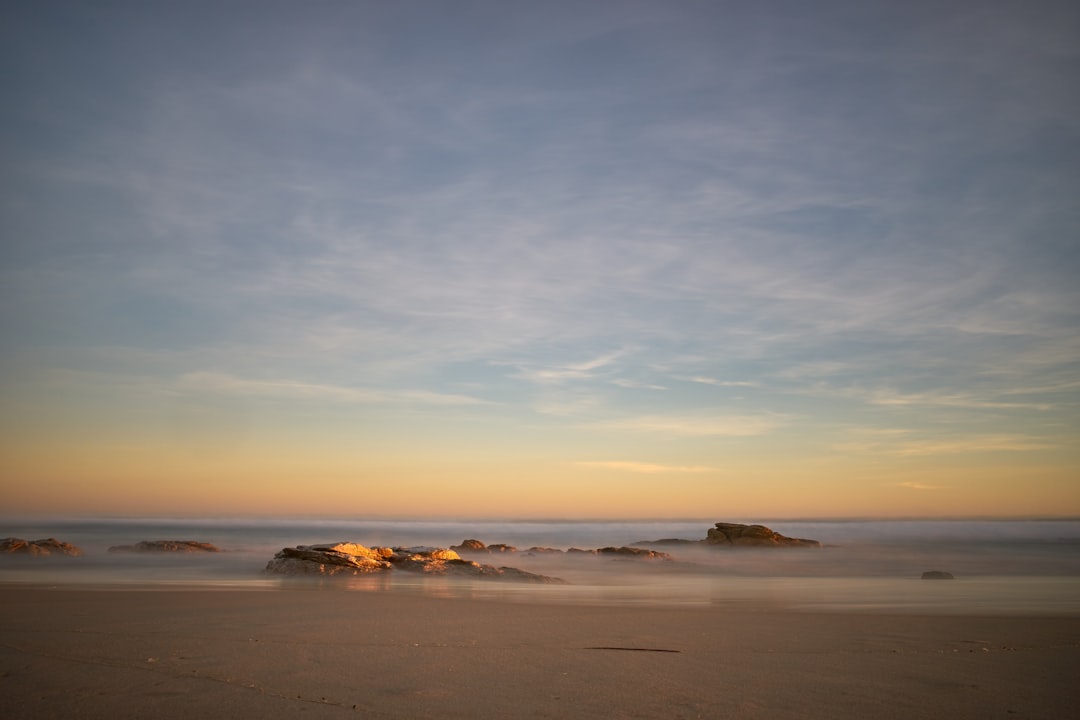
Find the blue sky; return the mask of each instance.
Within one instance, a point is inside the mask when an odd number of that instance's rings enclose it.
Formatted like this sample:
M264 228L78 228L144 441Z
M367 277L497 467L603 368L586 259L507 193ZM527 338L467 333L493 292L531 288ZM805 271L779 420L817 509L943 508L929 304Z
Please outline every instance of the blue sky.
M64 448L89 444L139 453L138 473L151 474L162 443L202 449L225 441L235 462L292 443L298 453L350 457L360 486L419 453L444 468L485 453L506 453L506 465L543 461L573 477L573 487L645 473L686 492L686 516L730 489L731 475L762 468L763 499L775 477L803 466L807 499L827 491L864 498L836 512L888 512L890 499L864 486L901 486L932 499L901 502L912 513L942 502L963 513L965 496L988 495L977 508L1007 512L1026 487L1031 512L1080 512L1077 439L1080 362L1078 274L1080 11L1067 2L626 2L33 3L11 8L1 31L3 182L0 382L4 385L7 468L0 482L85 483ZM978 484L984 468L1008 469L1010 479ZM573 501L572 486L556 486L552 506Z

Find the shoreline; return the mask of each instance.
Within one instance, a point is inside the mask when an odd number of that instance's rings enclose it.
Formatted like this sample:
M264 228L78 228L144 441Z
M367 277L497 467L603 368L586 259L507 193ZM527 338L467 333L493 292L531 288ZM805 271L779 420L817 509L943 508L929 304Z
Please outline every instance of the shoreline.
M232 716L237 718L346 717L405 718L428 717L685 717L794 718L1067 717L1074 700L1075 667L1080 666L1080 617L950 615L802 611L767 605L725 604L680 607L512 602L414 593L349 591L317 587L219 589L143 587L154 592L0 584L0 702L6 718Z

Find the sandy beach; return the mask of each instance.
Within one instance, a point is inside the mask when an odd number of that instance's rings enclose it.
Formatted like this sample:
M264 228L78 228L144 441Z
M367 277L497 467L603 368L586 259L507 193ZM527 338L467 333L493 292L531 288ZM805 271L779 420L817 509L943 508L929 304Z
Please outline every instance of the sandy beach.
M733 604L681 608L502 602L388 592L354 592L324 588L267 590L91 589L0 586L0 713L6 718L348 718L877 718L1054 718L1067 716L1075 706L1080 650L1080 617L974 617L833 612L811 613Z

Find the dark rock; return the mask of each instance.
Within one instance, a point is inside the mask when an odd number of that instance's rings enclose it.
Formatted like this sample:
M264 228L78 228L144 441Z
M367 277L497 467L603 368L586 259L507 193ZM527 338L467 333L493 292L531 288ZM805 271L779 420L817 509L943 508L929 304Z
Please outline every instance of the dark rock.
M496 579L523 582L528 582L550 584L566 584L566 581L559 578L536 574L510 567L501 567L492 569L491 566L482 566L485 571L485 577Z
M944 571L926 571L921 574L921 579L932 580L948 580L955 579L952 574Z
M695 545L702 544L704 540L696 540L668 538L651 541L638 541L632 544L632 546L672 546Z
M158 540L154 541L142 541L133 545L112 546L107 550L114 553L119 552L155 553L159 552L174 553L220 552L219 548L209 543L190 540Z
M715 526L707 531L706 544L718 545L766 547L820 547L820 541L786 537L762 525L752 525L717 522Z
M0 540L0 553L9 554L25 554L33 556L49 556L54 555L77 556L83 555L83 550L69 543L60 541L54 538L49 538L30 541L19 538L8 537Z
M455 546L451 546L451 550L460 552L477 553L514 553L519 552L517 548L510 545L499 543L488 545L476 539L466 539L460 544Z
M601 548L595 551L598 555L623 557L635 559L649 559L672 560L672 556L665 552L651 550L642 548L628 547L609 547Z
M487 552L488 549L484 542L474 539L465 539L459 545L453 546L450 549L460 552L464 551L469 552Z
M632 544L636 546L666 546L703 545L715 547L733 546L766 547L821 547L821 542L813 540L786 537L764 526L719 522L707 531L707 538L700 540L669 538L652 541L639 541Z

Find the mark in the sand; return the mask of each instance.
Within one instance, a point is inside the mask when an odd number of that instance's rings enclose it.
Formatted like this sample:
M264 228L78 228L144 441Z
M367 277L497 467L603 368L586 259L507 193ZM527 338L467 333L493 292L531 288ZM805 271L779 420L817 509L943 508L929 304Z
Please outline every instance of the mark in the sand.
M681 653L682 650L657 648L633 647L605 646L595 646L584 648L590 650L610 650L625 651L648 652L675 653Z

